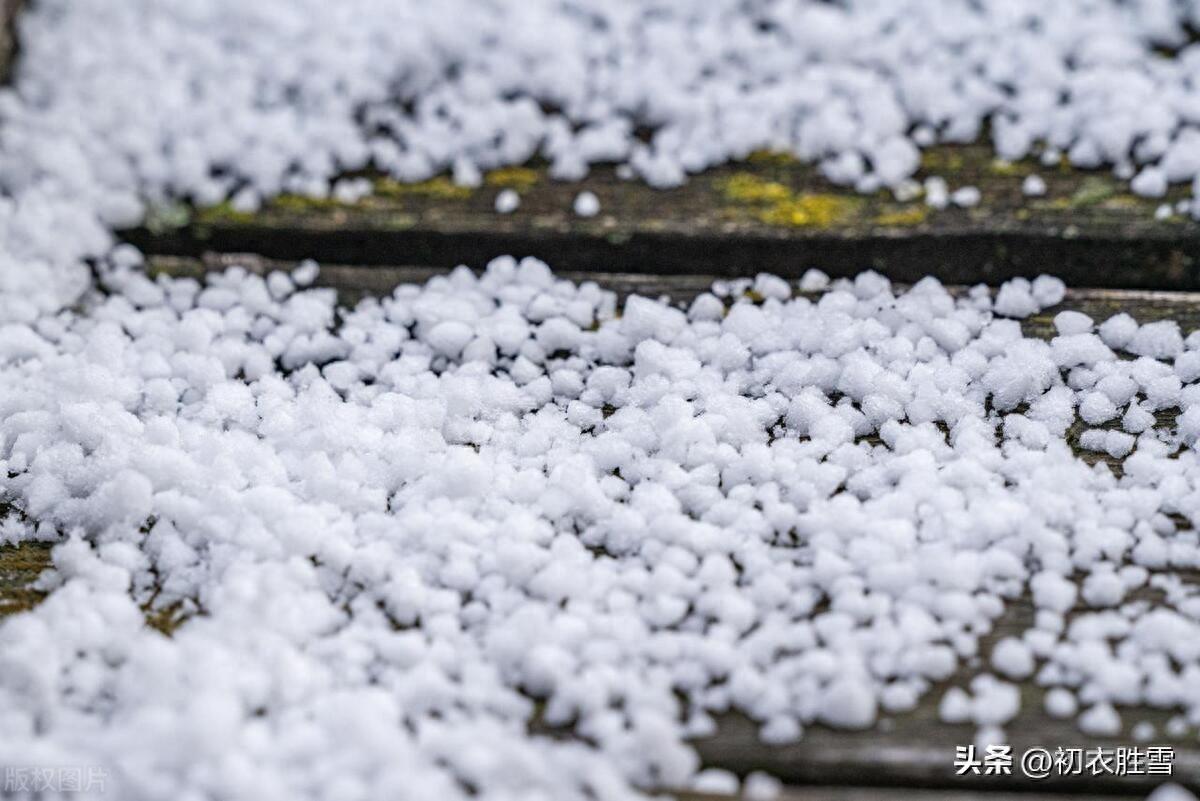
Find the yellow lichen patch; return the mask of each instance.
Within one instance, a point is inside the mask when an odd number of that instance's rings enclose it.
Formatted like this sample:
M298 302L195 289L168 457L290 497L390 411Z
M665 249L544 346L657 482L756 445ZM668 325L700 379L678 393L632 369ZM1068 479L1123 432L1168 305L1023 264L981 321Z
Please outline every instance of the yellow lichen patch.
M929 212L928 207L923 205L913 205L903 209L881 213L873 221L880 226L912 226L921 224L927 219Z
M271 207L282 211L298 213L317 210L326 210L339 207L343 204L333 198L321 198L290 194L277 196L271 203Z
M181 603L176 602L164 608L158 609L147 607L143 608L144 618L148 626L170 637L189 616L183 612L183 607Z
M184 203L176 202L167 203L153 204L148 208L143 224L148 230L154 233L161 233L184 227L191 221L192 209Z
M754 216L767 224L797 227L824 227L837 223L850 214L862 202L861 198L850 198L832 194L806 193L798 195L782 183L767 180L750 173L737 173L719 184L726 200L755 207Z
M738 173L722 182L721 188L727 200L744 203L777 203L789 201L792 197L791 189L780 183L766 180L758 176L748 173Z
M989 166L989 171L993 174L999 176L1020 176L1028 174L1031 169L1029 165L1025 163L1016 163L1000 159L994 159Z
M254 215L250 213L235 210L229 200L215 205L199 209L195 216L195 221L199 223L247 223L253 221Z
M964 159L961 153L946 147L924 150L921 155L921 168L926 172L955 172L961 170L964 165Z
M847 198L834 194L793 194L791 190L777 181L769 181L751 173L738 173L729 177L719 185L726 199L742 205L757 206L753 215L765 223L795 227L825 227L833 224L848 216L863 200L859 198Z
M538 183L540 176L536 170L525 167L510 166L494 170L486 174L485 183L489 186L503 188L510 188L520 191L528 190Z
M761 212L759 216L765 223L797 227L828 227L846 218L854 211L859 201L831 194L803 194L773 204Z
M1116 188L1110 180L1096 176L1088 176L1082 183L1077 191L1072 195L1070 202L1073 207L1091 206L1106 200L1116 194Z
M1129 194L1116 194L1104 200L1101 204L1102 208L1109 209L1132 209L1140 207L1144 205L1149 205L1146 201L1136 196Z
M753 164L771 164L783 166L795 164L799 163L799 159L790 152L776 150L762 149L751 152L746 158L746 161Z
M466 199L472 195L472 188L460 186L444 176L439 176L424 181L413 183L403 183L390 178L384 178L377 181L374 186L374 191L376 195L383 197L423 196L441 200Z

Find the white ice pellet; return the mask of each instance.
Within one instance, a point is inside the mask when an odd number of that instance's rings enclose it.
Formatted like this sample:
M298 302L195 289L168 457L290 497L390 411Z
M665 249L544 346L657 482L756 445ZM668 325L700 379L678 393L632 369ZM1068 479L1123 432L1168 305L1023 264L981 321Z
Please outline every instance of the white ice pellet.
M1159 359L1173 359L1183 351L1183 339L1177 322L1165 320L1140 326L1124 347L1129 353Z
M1079 435L1079 446L1085 450L1101 453L1108 453L1112 458L1119 459L1129 456L1129 452L1133 450L1134 445L1137 440L1132 435L1122 432L1100 428L1091 428L1086 430Z
M951 196L947 182L942 177L934 176L926 179L923 186L926 204L935 209L944 209L951 203Z
M1160 785L1148 794L1145 801L1197 801L1196 796L1183 786L1172 782L1167 782Z
M1066 292L1065 283L1059 278L1048 275L1039 275L1031 282L1031 294L1039 306L1039 310L1055 306L1064 300Z
M1120 577L1112 569L1102 569L1094 571L1088 575L1083 584L1081 595L1084 601L1092 607L1110 607L1118 605L1124 597L1126 588Z
M1073 607L1077 593L1076 585L1062 576L1053 572L1045 571L1033 576L1030 582L1035 607L1061 613L1068 611Z
M1063 719L1072 717L1076 714L1078 706L1075 696L1070 690L1057 686L1046 693L1044 701L1044 707L1048 715L1057 719Z
M1108 703L1099 703L1086 710L1079 716L1078 723L1081 731L1087 735L1111 737L1119 734L1121 727L1121 718L1113 706Z
M1155 422L1154 414L1135 403L1131 403L1122 417L1122 429L1131 434L1139 434L1150 428Z
M1020 706L1020 694L1017 686L997 679L989 674L982 674L971 680L971 720L981 726L999 726L1011 720L1018 713Z
M822 693L819 716L822 721L832 726L850 729L861 729L870 727L875 721L877 700L872 688L861 679L849 677L834 680Z
M1099 334L1101 338L1110 348L1119 349L1124 349L1139 331L1138 323L1127 313L1121 312L1107 319L1099 328Z
M573 203L573 209L575 214L581 217L588 218L596 216L600 210L600 203L596 195L589 191L579 192Z
M1019 639L1012 637L1006 637L998 642L993 650L991 660L992 666L1002 675L1017 680L1026 678L1032 674L1035 666L1033 656L1028 646Z
M291 279L296 286L303 287L310 286L316 279L319 273L319 265L314 261L306 260L293 270L291 274Z
M981 192L977 187L971 186L966 186L956 190L951 194L950 199L953 204L962 208L970 208L978 205L981 200Z
M914 200L921 196L923 189L922 185L917 181L910 179L904 179L892 188L893 196L897 202L906 203Z
M760 273L756 277L752 287L754 292L764 298L772 298L778 300L785 300L790 297L791 293L790 287L786 281L776 276Z
M1142 169L1130 182L1130 188L1133 193L1144 197L1159 198L1165 195L1168 187L1167 176L1161 168L1154 166L1149 166Z
M1062 335L1069 335L1091 333L1094 325L1092 318L1082 313L1070 309L1056 314L1053 321L1057 332Z
M929 278L902 292L875 272L836 281L810 270L797 298L774 276L725 280L684 308L559 279L540 261L499 258L479 275L464 267L347 308L317 281L315 262L263 278L249 264L197 279L147 276L140 253L113 245L111 226L184 222L183 201L250 214L281 193L348 204L373 191L366 169L405 183L446 176L462 187L482 187L486 170L545 158L552 178L576 181L601 162L662 188L762 148L785 150L840 184L912 199L925 145L974 140L988 125L998 158L1105 167L1146 195L1200 174L1200 134L1187 120L1197 97L1187 50L1167 59L1157 49L1189 36L1186 4L1044 4L1012 14L1005 4L798 3L787 12L729 0L700 3L394 3L387 1L45 3L26 4L15 84L1 99L5 146L0 151L0 495L17 513L0 519L0 542L55 542L45 601L0 623L0 740L16 745L6 761L106 764L119 798L250 796L285 787L287 797L527 797L641 799L644 789L738 790L733 774L702 770L688 738L712 735L718 714L749 714L767 743L795 742L812 722L860 729L905 709L960 670L1038 676L1049 709L1100 735L1120 729L1114 704L1173 708L1167 734L1183 734L1200 704L1177 679L1200 670L1200 598L1186 569L1200 562L1191 528L1200 518L1200 400L1194 342L1173 324L1057 317L1054 343L1027 338L1016 321L1064 301L1063 282L1047 276L956 294ZM938 714L998 743L1021 705L1016 685L979 675L942 695ZM1027 584L1037 611L1033 628L983 654L982 638ZM974 205L978 193L930 176L922 185L929 206ZM1118 414L1124 430L1086 429L1079 440L1125 463L1093 466L1067 446L1079 423L1110 426ZM170 638L144 625L148 607L182 616ZM527 735L534 714L580 739ZM575 214L598 214L595 195L578 193ZM251 755L254 771L230 765L229 752ZM1183 198L1170 210L1198 216L1200 203Z
M951 687L944 694L939 704L938 712L940 721L947 723L964 723L971 719L971 698L962 687Z
M1174 360L1174 370L1179 379L1184 383L1189 383L1200 380L1200 351L1193 350L1189 350L1176 356Z
M1128 455L1133 449L1136 443L1136 439L1129 434L1119 431L1107 430L1104 445L1104 451L1111 457L1115 459L1121 459Z
M495 198L494 205L495 211L500 214L510 214L516 211L520 205L520 196L516 191L510 188L500 191Z
M471 340L475 333L468 324L454 319L437 323L429 332L426 338L431 347L439 354L449 357L457 357Z
M1112 419L1118 415L1117 407L1109 397L1102 392L1092 391L1085 394L1079 406L1079 415L1086 422L1092 425L1098 425Z
M824 290L829 286L830 280L829 276L820 270L813 268L809 268L802 276L798 285L800 290L806 292L815 292Z
M759 737L761 741L769 745L786 745L797 741L803 736L803 728L795 716L787 715L778 715L769 719L759 730Z
M259 193L250 187L244 187L234 194L230 199L229 204L231 209L236 212L242 214L252 214L258 211L262 204L262 199Z
M779 779L761 771L752 771L745 778L742 785L742 798L746 801L774 801L782 795L783 785Z
M695 792L722 795L737 795L740 783L736 774L723 769L709 768L699 772L692 781L692 788Z
M336 180L329 195L338 202L345 204L353 204L370 195L373 190L371 182L365 178L345 178Z
M1178 434L1182 441L1188 444L1194 444L1200 440L1200 404L1186 409L1176 419ZM1152 423L1153 416L1149 415Z
M1047 188L1045 181L1039 176L1035 174L1027 175L1022 184L1022 191L1024 195L1032 197L1040 197L1046 194Z
M1039 311L1039 305L1032 293L1030 282L1025 279L1014 279L1001 285L992 308L997 314L1008 317L1019 318L1027 317Z

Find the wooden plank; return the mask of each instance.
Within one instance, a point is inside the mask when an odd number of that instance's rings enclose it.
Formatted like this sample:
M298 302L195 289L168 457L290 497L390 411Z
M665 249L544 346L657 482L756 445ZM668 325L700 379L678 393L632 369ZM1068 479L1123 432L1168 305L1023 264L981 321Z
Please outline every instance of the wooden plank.
M456 187L443 177L412 186L374 177L375 195L351 205L284 195L254 214L237 213L228 204L201 210L179 205L155 209L144 227L123 233L126 239L150 253L199 256L203 251L251 251L283 259L313 258L330 263L455 265L464 262L479 265L497 254L535 255L563 271L735 275L767 271L793 278L811 266L842 276L873 267L902 282L933 273L948 282L966 284L1050 272L1075 285L1200 290L1200 223L1184 217L1155 220L1158 201L1131 196L1127 184L1108 175L1026 163L1012 165L995 162L987 145L941 146L926 152L919 177L941 175L954 186L977 185L984 196L978 208L931 210L919 199L899 203L885 190L866 197L828 184L813 167L784 156L762 155L692 177L684 187L660 191L618 178L613 167L598 167L583 181L566 183L550 180L544 167L497 170L478 190ZM598 195L603 208L596 218L580 219L571 212L573 197L584 188ZM491 204L503 186L520 187L523 204L513 215L498 215ZM1046 178L1048 193L1040 199L1021 194L1023 178L1034 171ZM1168 201L1188 197L1187 187L1174 187Z
M17 18L25 3L25 0L0 0L0 84L7 83L11 75L18 48L16 25Z
M29 542L14 546L9 545L0 547L0 618L33 608L45 595L34 586L39 575L52 566L49 544Z
M1185 333L1200 328L1200 292L1110 289L1086 286L1079 288L1068 287L1064 304L1045 310L1021 321L1026 335L1047 338L1053 335L1053 316L1067 308L1086 313L1099 322L1114 314L1127 312L1143 323L1172 318L1179 322ZM422 283L448 271L444 267L416 264L370 265L339 263L322 263L316 285L337 289L341 303L353 303L366 296L389 295L397 285L408 283ZM710 290L714 281L727 280L728 276L710 273L670 274L664 275L617 271L576 271L555 269L556 277L574 281L595 281L606 289L616 292L622 301L630 294L665 298L677 305L686 305L699 294ZM295 268L296 261L271 258L254 252L227 252L203 251L200 257L161 255L149 257L148 268L152 274L201 278L205 273L240 266L259 274ZM953 295L965 292L966 286L950 284L946 287ZM469 264L477 273L486 260Z
M1161 777L1074 777L1033 782L1018 775L998 777L954 776L954 747L973 741L973 727L946 725L937 720L937 705L946 687L967 682L981 666L965 664L956 676L927 693L914 711L889 718L869 732L845 732L813 725L798 743L777 748L760 743L755 723L736 713L720 717L718 734L695 743L705 764L742 773L764 769L794 785L817 785L790 790L792 799L940 798L944 801L974 801L978 792L995 799L991 791L1065 792L1142 795L1161 781ZM1175 779L1200 787L1200 751L1191 732L1188 740L1171 739L1164 734L1169 711L1148 709L1122 710L1125 728L1120 738L1108 739L1081 736L1071 721L1055 721L1042 712L1042 690L1031 681L1022 685L1022 711L1006 728L1016 754L1031 746L1060 747L1133 746L1128 728L1139 721L1150 721L1158 731L1153 742L1176 748ZM1116 311L1126 311L1143 321L1170 318L1180 320L1185 330L1200 327L1200 294L1084 289L1070 291L1061 308L1049 310L1024 322L1028 335L1052 336L1052 315L1063 308L1077 309L1101 319ZM420 266L367 267L329 264L323 268L318 283L336 288L343 303L365 295L389 294L397 284L423 281L445 270ZM565 274L561 277L593 280L624 295L664 296L683 304L710 286L712 275L659 276L622 273ZM23 545L16 548L0 548L0 614L29 606L28 584L49 564L45 546ZM293 265L250 255L210 254L203 258L157 257L150 260L152 274L199 277L207 271L238 264L260 273ZM1027 597L1010 603L1005 614L981 641L980 653L985 656L1000 637L1023 632L1032 623L1033 611ZM942 788L938 795L913 788Z

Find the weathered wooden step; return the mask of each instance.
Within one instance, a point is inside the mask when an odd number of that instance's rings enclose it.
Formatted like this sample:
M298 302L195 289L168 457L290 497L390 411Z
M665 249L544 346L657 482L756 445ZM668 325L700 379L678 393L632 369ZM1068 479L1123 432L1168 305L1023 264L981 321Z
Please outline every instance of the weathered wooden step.
M926 152L920 176L943 175L955 186L975 185L983 192L979 207L932 210L919 198L900 203L887 191L865 196L830 185L810 166L782 156L764 155L695 176L683 187L661 191L617 177L614 168L598 167L582 182L551 181L544 167L497 169L476 189L457 187L444 177L409 185L374 176L375 195L351 204L283 195L253 214L236 212L227 204L202 210L180 205L154 210L145 226L122 235L149 253L198 256L205 251L254 252L276 258L363 264L421 264L438 267L483 263L499 254L538 256L558 270L666 274L748 275L762 270L793 278L812 266L834 275L850 275L872 267L899 281L914 281L930 273L952 283L995 282L1018 275L1054 274L1077 286L1200 290L1200 224L1183 214L1156 220L1159 201L1129 195L1127 184L1108 175L1025 163L997 163L986 146L945 146ZM587 220L572 212L573 197L585 189L600 197L601 213ZM511 215L496 214L492 203L503 187L521 192L521 207ZM1033 171L1045 177L1047 195L1032 199L1021 194L1022 180ZM1189 189L1176 186L1167 201L1188 197Z

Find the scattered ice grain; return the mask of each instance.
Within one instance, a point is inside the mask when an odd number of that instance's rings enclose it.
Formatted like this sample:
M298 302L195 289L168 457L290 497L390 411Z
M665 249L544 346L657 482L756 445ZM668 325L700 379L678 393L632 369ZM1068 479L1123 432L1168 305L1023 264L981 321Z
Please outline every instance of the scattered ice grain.
M871 191L885 186L908 196L923 146L971 141L988 129L997 157L1010 162L1030 156L1133 175L1133 190L1157 198L1170 183L1193 183L1200 171L1200 91L1188 32L1200 16L1195 3L1158 0L1042 2L792 2L748 5L737 0L676 4L544 0L485 6L468 1L373 0L272 2L131 0L103 8L67 0L44 0L23 14L16 85L0 99L4 144L0 160L2 259L0 320L53 310L76 300L89 284L83 260L101 255L112 241L107 229L138 224L146 210L183 198L249 212L279 192L351 201L368 191L362 179L338 179L371 167L404 182L447 173L464 186L479 186L484 170L545 157L555 178L578 179L597 162L610 162L658 187L681 184L692 174L765 148L790 152L841 184ZM974 192L929 179L924 188L929 205L974 204ZM1033 196L1045 188L1031 175L1024 187ZM1200 208L1185 198L1181 214Z
M600 204L598 199L595 194L589 191L583 191L578 194L573 203L573 210L576 215L581 217L588 218L596 216L600 210Z
M211 742L254 742L267 777L288 772L295 795L324 794L335 780L332 766L358 741L337 737L333 709L386 740L424 786L553 786L568 798L594 789L727 784L723 773L700 774L685 736L711 732L711 715L735 707L760 722L765 741L792 742L809 722L868 728L883 710L904 711L978 651L980 635L1027 586L1039 613L1035 630L998 642L989 659L996 670L942 696L941 718L991 731L1011 721L1020 707L1015 681L1030 676L1049 687L1048 711L1070 717L1078 690L1086 707L1079 726L1100 734L1120 724L1113 704L1153 703L1198 712L1169 665L1200 666L1193 591L1170 568L1200 558L1195 536L1178 533L1168 513L1194 518L1200 461L1167 430L1104 431L1132 447L1123 478L1079 460L1063 437L1079 414L1107 419L1117 401L1194 406L1179 376L1196 377L1177 328L1108 319L1099 328L1155 355L1118 361L1099 338L1082 348L1095 323L1081 314L1059 313L1055 343L1026 339L978 291L956 298L930 278L901 293L877 273L833 281L811 271L805 296L771 275L716 285L684 311L633 296L619 317L612 293L559 280L539 261L497 259L480 278L464 268L337 314L333 292L315 287L316 264L262 277L239 268L199 281L146 277L133 250L118 248L101 268L103 290L83 311L10 326L1 355L5 496L45 531L60 532L54 590L36 610L0 624L7 731L37 731L19 753L66 755L112 765L131 798L152 792L135 761L165 751L138 734L147 716ZM503 737L505 764L551 765L541 773L460 762L493 732L525 726L537 698L547 723L572 727L595 745L570 745L529 735ZM993 304L1007 314L1032 313L1063 299L1061 282L1041 279L1006 283ZM301 778L280 731L301 721L329 759L309 759ZM184 618L170 640L144 626L139 606L150 603ZM1166 591L1166 604L1122 607L1129 593L1149 583ZM165 768L153 786L197 790L193 775ZM198 691L223 717L194 716L187 702ZM46 536L17 523L4 529L9 540ZM83 616L95 622L67 637L62 621ZM213 658L237 661L233 673L207 668ZM65 666L55 679L42 668L48 658Z
M658 187L762 147L788 150L843 184L910 194L923 145L972 140L989 123L999 157L1120 168L1145 195L1200 175L1193 47L1168 61L1155 50L1183 44L1197 12L1184 2L1028 3L668 4L537 1L500 7L390 0L93 4L45 0L25 14L17 83L0 94L0 478L3 542L56 541L45 601L0 623L0 763L104 766L119 797L637 798L658 787L736 788L736 776L701 769L686 738L712 732L715 716L735 709L755 720L765 741L792 742L814 721L857 729L911 707L973 658L996 668L942 694L938 714L994 739L1019 710L1019 676L1047 686L1046 709L1097 735L1120 730L1120 707L1143 704L1180 711L1168 735L1200 717L1200 594L1184 574L1200 563L1200 365L1196 340L1172 322L1058 315L1053 342L1025 338L1018 320L1061 303L1065 286L1048 276L955 296L931 278L901 292L876 273L836 281L810 270L797 288L771 276L719 283L684 310L636 296L623 305L595 284L562 282L540 261L497 258L480 277L465 268L342 310L311 262L264 277L239 267L203 279L151 277L110 232L185 199L251 212L280 191L350 201L371 188L353 175L369 166L408 182L447 172L461 185L480 186L484 170L545 156L555 177L580 178L594 162L615 162ZM1028 590L1036 608L1035 627L980 654L983 635ZM933 176L923 183L928 205L974 205L978 194ZM1073 445L1126 458L1119 473L1080 458ZM178 620L171 637L146 625L146 609ZM744 792L770 797L777 785L748 776ZM595 195L579 194L575 214L598 214ZM530 733L533 719L579 738Z
M1166 783L1158 787L1147 796L1146 801L1196 801L1196 796L1184 787L1178 784L1172 783Z
M1032 197L1040 197L1046 194L1047 188L1045 181L1039 176L1035 174L1031 174L1024 179L1022 185L1022 191L1024 195Z
M496 212L502 214L510 214L517 210L520 205L520 195L514 190L510 188L504 189L497 194L494 204Z

